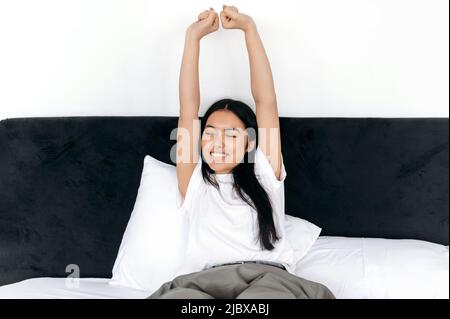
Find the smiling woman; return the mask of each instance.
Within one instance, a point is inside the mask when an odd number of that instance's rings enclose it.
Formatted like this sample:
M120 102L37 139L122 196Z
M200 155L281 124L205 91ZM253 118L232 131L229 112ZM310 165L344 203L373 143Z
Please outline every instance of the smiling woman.
M233 186L236 193L246 204L258 213L259 238L262 244L262 248L270 250L274 248L272 242L280 239L277 233L273 218L273 208L269 198L273 195L267 192L268 188L264 186L255 173L255 154L258 143L258 129L256 115L249 106L242 102L230 99L222 99L213 104L206 112L201 121L201 132L202 136L201 147L201 159L204 164L201 167L201 173L204 181L220 190L218 180L218 176L225 174L233 177ZM272 176L274 171L269 167L268 171Z
M227 29L239 29L245 32L251 70L252 93L256 103L256 113L245 103L232 99L220 99L210 106L202 118L198 128L198 113L200 98L198 73L199 41L203 36L218 29L218 17L214 10L207 10L199 15L199 20L188 28L180 75L180 115L178 123L177 152L178 206L182 213L189 215L189 232L184 266L176 273L183 274L162 286L148 298L335 298L326 286L295 277L294 252L285 235L284 218L284 180L287 175L282 161L278 114L273 82L268 60L252 19L247 15L238 13L237 8L224 6L221 16L222 26ZM271 137L261 133L261 144L259 144L259 128L265 133L270 129Z

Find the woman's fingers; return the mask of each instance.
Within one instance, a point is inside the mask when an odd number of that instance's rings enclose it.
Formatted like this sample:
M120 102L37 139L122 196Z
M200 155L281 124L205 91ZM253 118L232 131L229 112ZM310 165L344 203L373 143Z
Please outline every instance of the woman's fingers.
M223 28L228 29L240 29L244 31L251 25L253 21L251 17L238 11L237 7L233 6L229 6L223 5L223 9L220 13L220 16Z
M205 24L209 26L213 26L214 24L215 19L217 15L218 14L211 10L209 10L204 14L206 14L204 20L205 20Z
M198 15L198 21L202 20L209 17L210 15L215 13L213 8L211 6L209 10L204 10L203 12Z
M215 14L214 17L213 25L214 29L217 29L218 27L219 22L219 18L217 14Z
M213 8L208 9L210 10L206 10L199 14L198 19L199 30L204 30L199 32L203 35L205 35L218 29L219 25L219 19L218 15L214 10Z
M204 11L198 15L198 21L205 19L208 15L209 12L210 11L206 10Z
M209 14L208 18L206 19L209 19L209 23L214 29L218 29L219 19L219 17L217 13L211 8Z
M230 17L232 19L237 17L239 13L237 7L233 6L229 6L223 5L223 11L227 17Z
M220 14L221 18L225 20L230 20L232 19L228 16L227 15L223 10Z
M223 28L228 29L232 29L237 27L236 23L239 17L238 9L234 6L229 6L223 5L223 9L220 14L220 16Z

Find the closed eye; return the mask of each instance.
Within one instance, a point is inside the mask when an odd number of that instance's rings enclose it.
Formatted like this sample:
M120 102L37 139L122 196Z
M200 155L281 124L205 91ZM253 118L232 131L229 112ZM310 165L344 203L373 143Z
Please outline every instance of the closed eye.
M215 133L215 131L211 129L205 129L204 132L204 134L209 135L214 135Z
M234 128L230 128L232 129L226 129L225 132L226 136L235 138L239 135L237 130Z

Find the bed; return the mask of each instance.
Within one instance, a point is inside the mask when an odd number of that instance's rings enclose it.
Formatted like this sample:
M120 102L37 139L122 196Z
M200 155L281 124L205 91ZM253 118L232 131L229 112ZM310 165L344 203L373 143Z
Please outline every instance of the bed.
M288 177L285 182L286 210L321 227L321 235L310 251L297 264L297 275L324 283L340 298L448 298L448 118L295 118L281 117L280 121L283 153ZM175 141L170 136L177 123L177 117L99 117L16 118L0 120L0 298L144 298L150 291L129 288L111 283L112 268L137 195L144 156L149 155L170 164L170 153ZM79 288L66 286L67 266L75 263L80 270ZM422 289L411 289L409 283L418 283Z

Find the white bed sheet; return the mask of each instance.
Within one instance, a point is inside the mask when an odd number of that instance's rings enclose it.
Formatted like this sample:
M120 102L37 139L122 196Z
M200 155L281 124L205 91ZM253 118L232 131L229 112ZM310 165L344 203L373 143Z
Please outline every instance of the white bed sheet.
M338 299L352 299L356 298L385 299L397 298L404 299L428 298L449 299L449 247L424 241L403 239L359 238L324 236L320 236L308 253L297 262L295 272L297 276L323 284L329 288ZM40 299L53 298L64 298L101 299L105 298L140 299L150 296L152 292L121 286L109 279L89 278L72 279L68 278L51 278L46 277L26 280L16 283L0 287L0 299L11 298L19 298L23 299L32 298Z
M151 295L151 292L110 284L111 279L95 278L81 278L77 279L67 278L58 278L42 277L38 278L28 279L20 282L0 287L0 299L143 299Z

